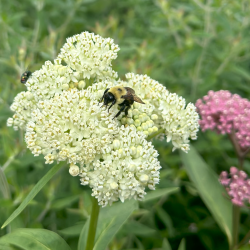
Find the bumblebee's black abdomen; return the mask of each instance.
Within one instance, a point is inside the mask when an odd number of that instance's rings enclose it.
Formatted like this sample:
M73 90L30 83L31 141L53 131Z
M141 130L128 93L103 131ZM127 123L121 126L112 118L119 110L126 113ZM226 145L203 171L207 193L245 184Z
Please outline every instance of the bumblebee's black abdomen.
M117 105L122 106L124 105L129 106L133 104L135 102L132 100L125 100L121 103Z

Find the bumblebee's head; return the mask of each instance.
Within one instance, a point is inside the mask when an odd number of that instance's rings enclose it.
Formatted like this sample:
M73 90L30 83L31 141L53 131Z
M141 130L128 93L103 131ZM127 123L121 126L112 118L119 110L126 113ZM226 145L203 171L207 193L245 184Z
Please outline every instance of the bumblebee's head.
M108 105L109 103L114 101L115 100L115 96L110 92L106 92L108 93L105 93L104 98L104 105Z

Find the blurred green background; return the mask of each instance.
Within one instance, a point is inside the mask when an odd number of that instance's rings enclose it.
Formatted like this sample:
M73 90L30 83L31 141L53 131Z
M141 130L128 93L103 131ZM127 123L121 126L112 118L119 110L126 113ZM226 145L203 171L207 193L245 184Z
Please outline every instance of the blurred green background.
M145 74L165 85L170 91L182 96L189 102L195 102L210 90L227 89L246 98L250 98L250 0L194 0L190 1L160 0L130 0L124 1L104 0L82 0L77 1L69 0L58 1L54 0L36 0L32 1L2 0L0 4L0 87L0 166L0 225L4 222L42 176L52 167L44 164L44 157L35 157L26 149L23 132L6 127L6 119L13 115L9 108L16 94L26 89L20 82L20 76L27 68L32 71L39 70L46 60L53 60L68 37L86 30L107 37L113 38L120 47L117 58L113 63L113 67L119 74L119 78L124 78L124 73L131 72ZM172 145L154 140L162 167L159 188L179 186L180 192L146 203L140 203L140 209L129 220L114 238L109 246L109 250L122 249L160 249L164 238L168 238L173 250L177 249L182 238L186 238L186 249L228 249L227 239L200 198L195 187L188 177L178 152L171 153ZM80 230L90 211L90 190L80 185L80 179L71 177L66 166L48 183L32 202L10 226L0 231L1 236L19 227L36 228L45 228L59 233L73 249L76 249ZM199 133L198 141L192 143L208 164L217 174L233 165L237 165L236 156L227 137L211 132ZM249 208L243 208L242 213L240 230L241 238L249 230L250 224ZM246 173L250 174L250 164L248 160L245 164ZM72 231L66 228L76 225Z

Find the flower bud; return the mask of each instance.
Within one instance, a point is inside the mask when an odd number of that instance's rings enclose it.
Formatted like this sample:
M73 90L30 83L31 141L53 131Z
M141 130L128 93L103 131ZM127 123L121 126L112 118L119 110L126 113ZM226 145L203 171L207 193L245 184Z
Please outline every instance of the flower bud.
M158 127L154 126L153 128L152 126L153 132L157 132L158 131Z
M113 144L114 149L119 149L120 145L120 141L119 140L115 140L114 139Z
M158 119L158 116L156 114L152 114L154 115L151 115L151 119L154 120Z
M148 182L149 178L149 176L145 174L144 174L139 177L140 181L144 183Z
M148 129L148 125L146 123L142 123L141 126L144 131Z
M137 126L137 131L142 131L142 127L140 125L138 128Z
M34 96L31 92L27 91L26 94L26 95L27 100L31 100L35 97Z
M133 146L131 147L130 148L130 153L131 155L135 155L137 151L135 147Z
M123 125L127 124L127 118L125 117L124 116L121 120L121 122Z
M62 66L62 68L61 66L58 70L59 75L63 76L66 72L67 71L67 67Z
M110 182L110 188L113 189L113 190L118 188L118 184L116 182L112 182L111 184Z
M133 116L138 116L140 113L138 109L134 109L133 112Z
M77 176L79 173L79 167L76 165L72 163L71 164L69 170L70 175L75 176Z
M154 123L152 120L148 120L146 123L149 129L150 128L154 125Z
M63 77L60 78L61 83L64 85L64 84L68 85L67 80L67 78L63 76Z
M153 128L150 128L147 130L149 134L152 134L154 132Z
M130 172L134 172L136 170L136 166L134 164L130 164L128 167L128 169Z
M74 88L75 87L73 82L70 82L69 85L70 88Z
M138 119L137 118L134 122L135 126L138 127L141 125L141 121Z
M134 120L130 118L127 118L127 124L129 124L129 125L134 123Z
M81 80L78 84L78 89L83 89L86 85L85 81Z

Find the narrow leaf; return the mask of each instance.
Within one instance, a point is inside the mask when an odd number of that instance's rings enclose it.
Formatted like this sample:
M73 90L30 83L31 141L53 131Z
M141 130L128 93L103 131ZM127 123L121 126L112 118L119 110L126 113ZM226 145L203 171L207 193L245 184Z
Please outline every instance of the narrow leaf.
M73 226L67 228L61 229L63 230L58 230L59 233L66 236L79 236L81 232L84 225L84 223L80 223L78 224L77 224Z
M80 195L73 195L71 196L59 199L53 201L51 207L53 209L60 209L64 208L68 206L72 203L79 199Z
M242 77L248 80L250 80L250 75L248 71L249 70L244 69L243 67L233 66L232 69L233 72L238 74Z
M147 194L142 202L146 202L151 200L159 198L165 195L167 195L178 192L179 191L179 187L170 187L168 188L160 189L152 191L148 193Z
M162 246L162 250L172 250L172 249L169 242L165 237L163 240Z
M169 237L173 237L174 235L174 229L173 224L171 218L167 212L160 206L156 207L157 213L159 217L164 224L168 230L168 235Z
M70 248L67 244L63 238L62 238L57 234L51 231L43 229L34 229L23 228L15 230L15 231L0 238L0 244L6 245L8 248L5 249L11 249L12 245L15 250L15 245L18 249L33 250L59 250L57 249L64 250L70 250Z
M139 236L143 236L152 235L156 233L156 230L149 227L145 225L140 223L137 221L132 220L132 221L127 222L122 229L123 230L126 232L129 232L129 234L137 235Z
M82 250L86 248L87 239L89 226L90 221L90 217L89 217L86 222L83 226L81 231L78 243L78 250ZM98 228L98 223L97 226Z
M1 193L2 193L4 198L7 199L11 198L10 197L10 192L8 183L6 177L2 168L1 166L0 169L0 187Z
M231 202L224 197L223 194L225 190L219 182L218 177L214 172L204 161L192 146L188 154L181 152L181 156L184 164L186 168L188 175L195 185L202 199L210 211L216 221L221 228L227 236L230 246L232 242L232 206Z
M51 168L46 175L44 175L42 179L37 183L27 196L19 206L10 216L1 227L3 228L7 225L19 215L25 208L28 204L37 194L45 185L57 172L63 165L64 164L57 164Z
M117 203L109 207L105 207L104 209L101 209L101 211L98 223L95 246L93 250L101 250L105 249L118 231L127 220L133 212L134 210L138 208L138 202L135 200L130 200L123 203Z
M185 239L182 239L180 244L178 250L185 250L186 249L185 244Z

